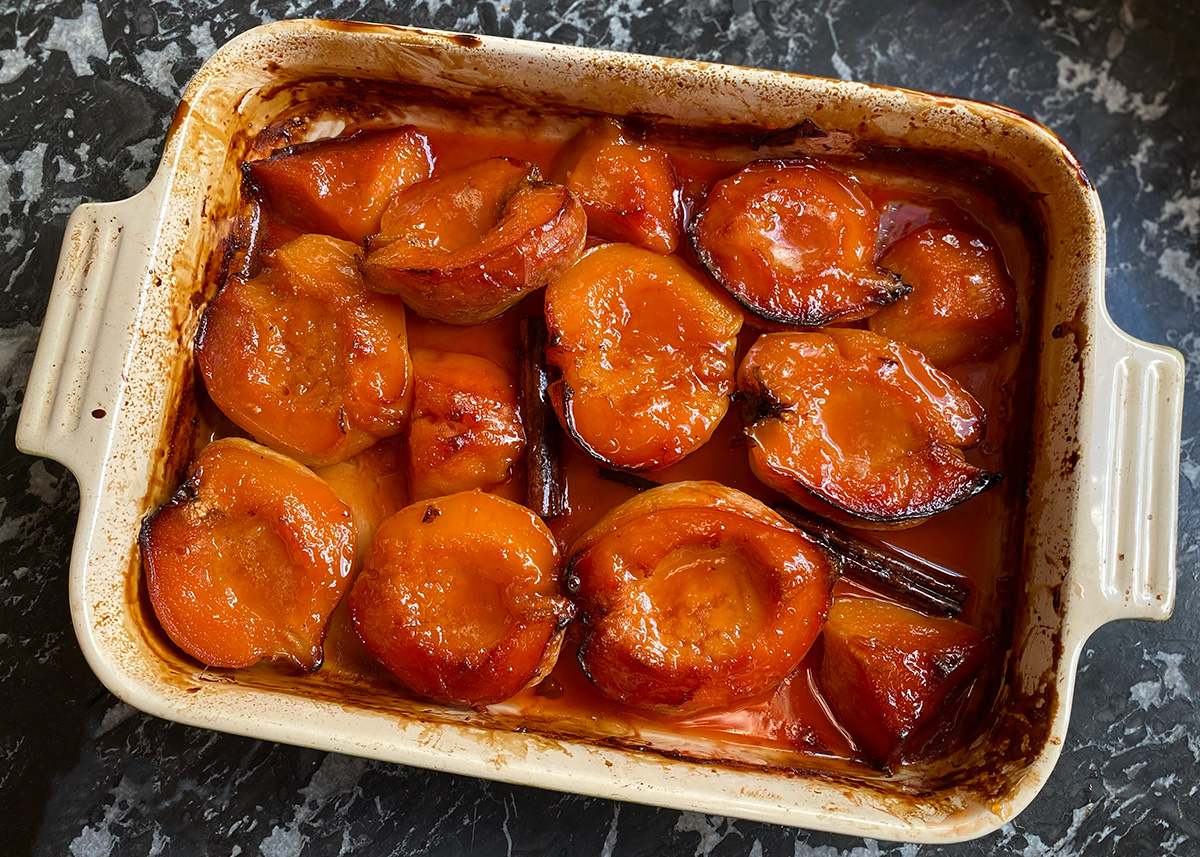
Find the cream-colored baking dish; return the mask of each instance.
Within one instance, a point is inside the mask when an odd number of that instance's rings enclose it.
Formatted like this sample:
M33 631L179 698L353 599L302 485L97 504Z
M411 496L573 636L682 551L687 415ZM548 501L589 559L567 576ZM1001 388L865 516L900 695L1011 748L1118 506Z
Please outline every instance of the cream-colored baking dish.
M1030 802L1049 775L1066 733L1076 664L1084 641L1101 623L1120 618L1165 619L1172 609L1183 366L1178 353L1132 340L1114 327L1103 307L1105 227L1096 194L1072 156L1044 128L1003 108L905 91L731 67L361 24L297 21L263 26L232 41L205 64L185 92L155 177L144 191L125 202L82 205L71 218L18 430L19 448L64 462L80 480L81 510L70 571L70 606L83 652L102 682L131 705L165 718L246 735L541 787L887 839L918 841L960 841L992 831ZM291 107L296 93L337 79L428 86L458 98L485 92L514 105L647 115L688 123L785 128L809 118L834 138L952 153L1006 170L1036 198L1047 247L1045 286L1030 345L1039 352L1024 556L1005 684L996 702L993 727L955 758L892 778L819 775L684 761L661 754L504 729L434 705L388 710L361 699L302 693L267 674L211 675L147 632L135 539L142 516L173 489L186 427L191 376L190 346L210 265L220 264L223 221L238 206L238 161L255 135Z

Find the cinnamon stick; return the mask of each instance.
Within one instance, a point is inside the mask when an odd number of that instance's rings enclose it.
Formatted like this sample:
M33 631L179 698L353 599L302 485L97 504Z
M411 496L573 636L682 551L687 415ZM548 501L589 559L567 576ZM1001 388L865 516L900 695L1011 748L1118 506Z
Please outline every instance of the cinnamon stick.
M954 617L960 613L970 591L966 586L932 567L882 546L873 544L790 503L784 502L775 505L775 510L788 521L823 545L838 558L844 575L927 614Z
M601 465L597 469L598 476L604 480L627 486L639 492L661 486L661 484L638 474Z
M522 420L526 438L525 467L525 489L526 505L542 518L552 518L563 514L566 507L565 488L560 457L561 443L561 429L546 394L549 380L545 362L547 334L544 318L538 316L522 319L520 325L520 393L522 405Z

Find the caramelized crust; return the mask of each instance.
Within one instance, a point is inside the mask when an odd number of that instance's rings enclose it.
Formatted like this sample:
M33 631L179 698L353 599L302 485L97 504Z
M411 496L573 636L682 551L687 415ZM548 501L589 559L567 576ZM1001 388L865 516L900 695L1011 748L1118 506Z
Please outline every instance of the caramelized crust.
M400 295L411 308L424 317L457 324L476 324L499 315L527 294L554 279L578 258L584 247L587 223L582 206L564 186L541 182L535 165L511 159L491 158L421 182L395 195L384 213L379 234L371 239L360 265L369 283L378 290Z
M408 356L404 306L399 299L366 290L354 261L355 245L324 236L304 235L267 255L268 271L250 280L231 278L206 309L196 341L197 360L211 398L231 420L259 440L313 467L345 460L383 438L403 431L411 398L411 365Z
M322 661L322 642L329 617L347 588L355 551L355 529L351 511L322 480L306 468L272 450L244 439L228 438L210 443L197 457L177 495L144 521L139 540L151 604L166 633L183 650L209 667L243 668L265 658L288 660L307 672L316 669Z
M984 633L956 619L926 616L902 606L872 599L852 598L835 601L823 633L823 653L818 675L821 689L836 718L849 731L867 761L880 765L889 765L921 749L916 745L920 727L933 719L953 689L979 674L987 648Z
M604 695L632 707L682 715L733 705L772 689L797 667L820 631L829 603L834 571L823 550L756 499L714 482L681 482L649 490L611 511L572 548L567 586L575 595L588 630L578 654L585 672Z
M443 702L483 706L501 701L543 678L556 662L565 627L575 611L558 590L559 551L550 531L529 510L496 496L474 490L414 503L387 520L378 531L348 599L355 630L370 652L416 693Z
M615 244L596 247L546 290L546 314L551 343L546 361L561 370L562 378L549 387L550 398L565 428L586 452L615 467L634 470L653 470L672 465L707 441L727 410L734 379L734 352L743 317L730 302L718 296L700 277L674 256L663 256L630 245Z
M421 349L412 351L415 380L415 395L408 435L409 473L412 499L417 500L476 488L487 489L507 480L524 450L525 440L514 381L506 371L492 361L474 355Z
M738 386L746 401L744 413L752 470L761 481L811 510L844 523L867 527L911 526L996 484L1000 475L987 473L967 462L962 452L983 438L984 414L978 403L953 380L928 364L919 353L868 331L832 328L822 332L766 334L752 347L739 370Z
M898 275L913 291L870 317L869 329L921 351L931 363L943 369L965 361L987 359L1011 343L1018 335L1017 301L1016 290L997 251L982 239L953 229L931 228L906 236L887 248L879 264Z
M717 184L688 229L698 257L709 271L748 310L769 321L795 325L818 326L836 320L862 319L907 292L909 287L874 265L879 216L868 198L852 179L827 166L804 160L760 160Z
M660 148L633 140L616 120L606 118L597 121L579 133L568 143L555 164L553 178L566 186L582 203L587 214L589 232L604 240L630 243L661 254L673 253L677 247L681 230L682 206L677 177L669 156Z
M302 232L320 233L361 244L366 237L378 231L381 215L391 196L402 188L427 178L431 173L432 161L426 136L411 125L395 129L358 133L339 138L289 147L267 158L244 164L243 171L248 185L282 220Z

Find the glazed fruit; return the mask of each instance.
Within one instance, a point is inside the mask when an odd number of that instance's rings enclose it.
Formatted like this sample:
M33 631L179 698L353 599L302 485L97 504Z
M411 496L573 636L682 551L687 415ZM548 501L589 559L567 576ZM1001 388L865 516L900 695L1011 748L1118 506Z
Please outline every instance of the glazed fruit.
M411 496L415 500L477 488L487 489L506 481L524 451L525 441L514 380L504 369L486 358L468 354L419 349L412 352L415 380L414 405L408 433L408 450Z
M835 717L849 732L868 761L888 766L921 749L913 744L920 735L921 727L935 718L950 692L979 674L986 650L986 638L979 630L956 619L926 616L899 605L872 599L838 599L830 610L823 634L823 652L818 674L820 687Z
M196 358L211 398L230 419L257 439L313 467L345 460L382 438L402 432L407 418L412 386L403 303L398 298L366 290L355 263L356 245L321 235L304 235L266 255L267 271L252 279L231 278L206 308L196 340Z
M563 373L549 388L550 398L567 432L591 455L617 468L652 471L673 464L706 442L726 412L734 378L736 337L742 322L741 313L680 260L622 243L596 247L546 290L546 315L551 343L545 359Z
M602 239L629 243L663 254L674 253L678 243L681 229L682 208L677 178L669 156L661 148L635 141L615 119L601 119L586 128L570 141L556 163L553 176L581 200L587 215L589 232Z
M361 267L373 288L402 296L410 307L424 317L457 324L476 324L501 314L527 294L557 277L578 258L584 247L587 223L583 207L564 186L540 181L537 166L521 161L495 157L432 178L395 194L383 215L379 234L370 239Z
M984 412L978 403L953 380L928 364L919 353L868 331L832 328L822 332L766 334L748 352L739 370L738 385L745 402L744 416L752 470L761 481L815 512L838 521L864 527L895 527L915 524L996 484L1000 478L969 463L962 452L983 438Z
M688 228L699 259L719 283L752 313L772 322L809 326L864 318L907 292L909 287L874 264L879 217L869 199L853 179L825 165L803 160L760 160L717 184Z
M366 237L378 231L381 214L391 196L400 189L428 177L433 166L426 136L410 125L395 129L358 133L339 138L288 147L267 158L246 163L242 168L248 185L270 208L276 216L303 233L320 233L361 244Z
M943 369L965 361L987 359L1015 340L1018 334L1016 291L998 253L985 240L953 229L931 228L906 236L887 248L879 264L897 274L913 291L869 318L869 329L921 351L932 364Z
M376 535L348 599L354 627L371 654L419 695L444 702L483 706L504 700L545 676L554 666L573 607L558 591L559 552L551 532L528 509L493 495L473 490L411 504L383 523Z
M313 470L353 511L356 531L356 558L361 559L381 523L409 502L406 445L404 436L396 436L379 442L346 460Z
M586 674L605 696L627 705L681 716L737 704L774 688L796 668L819 633L829 605L834 570L823 550L756 499L714 482L680 482L654 488L613 509L572 548L567 574L568 589L574 593L587 629L578 656Z
M355 552L353 515L327 484L303 466L270 449L243 439L229 438L213 442L199 453L178 493L144 522L139 541L150 601L165 632L183 651L211 667L242 668L264 659L288 660L307 672L316 669L322 661L322 643L328 619L348 586Z

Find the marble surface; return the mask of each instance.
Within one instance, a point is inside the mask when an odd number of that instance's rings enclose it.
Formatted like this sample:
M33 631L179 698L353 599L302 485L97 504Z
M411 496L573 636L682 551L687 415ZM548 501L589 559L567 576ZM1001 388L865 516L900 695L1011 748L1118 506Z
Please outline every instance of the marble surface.
M519 788L217 734L157 720L118 702L84 664L69 623L66 568L79 503L75 480L58 465L17 454L13 434L67 216L80 201L121 199L143 188L156 165L173 107L189 76L225 40L263 21L304 16L356 18L715 60L910 87L1003 103L1045 122L1076 152L1099 188L1109 225L1107 303L1118 324L1136 336L1175 346L1193 363L1200 355L1200 6L1189 0L998 0L989 3L791 0L541 0L422 2L160 0L152 5L119 0L21 0L0 10L0 597L0 851L41 855L251 855L334 854L783 855L1187 855L1200 853L1200 718L1196 710L1200 525L1197 381L1190 373L1183 428L1177 606L1170 622L1110 624L1089 641L1081 665L1070 733L1058 768L1032 807L993 836L950 848L897 845Z

